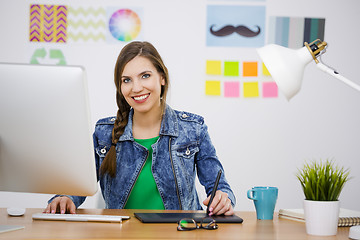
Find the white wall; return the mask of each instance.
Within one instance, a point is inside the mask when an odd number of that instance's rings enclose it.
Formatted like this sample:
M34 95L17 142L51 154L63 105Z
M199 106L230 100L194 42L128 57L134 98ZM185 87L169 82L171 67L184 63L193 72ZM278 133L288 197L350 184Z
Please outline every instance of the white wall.
M357 73L359 50L355 45L360 36L358 25L360 21L360 2L356 0L334 1L336 0L302 1L274 0L260 1L214 1L198 0L168 1L164 0L114 1L77 0L76 6L91 6L138 7L143 9L143 26L142 39L152 42L162 55L170 71L171 85L169 104L175 108L194 112L204 116L219 157L224 165L227 177L237 198L236 210L254 210L253 204L246 196L246 191L256 185L270 185L279 187L279 196L276 208L298 208L302 206L303 195L299 183L295 177L295 173L305 160L333 158L340 164L350 168L353 178L345 187L340 198L343 207L360 210L358 200L360 196L360 113L359 109L360 93L350 88L328 75L317 70L314 63L309 64L305 72L302 91L289 102L283 96L273 99L254 99L214 97L204 96L205 69L205 60L216 56L221 59L236 58L241 61L256 57L255 61L260 61L253 48L208 48L205 42L206 8L207 4L245 4L266 5L267 16L311 17L326 18L325 29L325 39L329 44L328 51L322 58L324 62L335 68L343 75L360 84L359 77ZM112 78L114 64L119 51L124 44L92 43L56 44L30 43L28 39L29 7L31 3L73 5L74 1L40 1L17 0L17 1L0 1L0 62L21 62L28 63L33 50L40 46L62 49L68 64L84 65L87 70L93 122L102 117L114 115L116 111ZM0 208L13 204L22 205L26 207L44 207L49 195L0 192ZM84 207L97 207L97 196L89 198Z

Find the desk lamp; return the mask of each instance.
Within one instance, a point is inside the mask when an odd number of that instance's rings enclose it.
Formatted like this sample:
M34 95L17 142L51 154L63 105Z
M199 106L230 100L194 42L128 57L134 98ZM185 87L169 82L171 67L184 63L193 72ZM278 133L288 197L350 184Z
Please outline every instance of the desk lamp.
M323 71L342 81L360 92L360 86L354 83L342 76L336 71L320 62L319 57L326 51L327 43L318 39L309 44L305 42L305 46L297 50L291 49L275 44L270 44L258 49L257 50L261 58L277 85L279 89L285 96L289 100L300 91L305 66L313 60L315 61L317 67Z
M258 49L257 50L261 58L277 85L279 89L285 96L289 100L300 91L304 70L307 64L314 60L318 68L357 90L360 91L360 86L354 83L342 76L336 71L320 62L319 58L326 51L327 43L318 39L308 44L306 41L304 44L305 46L297 50L291 49L275 44L270 44ZM349 233L349 237L353 239L360 239L360 226L351 226Z

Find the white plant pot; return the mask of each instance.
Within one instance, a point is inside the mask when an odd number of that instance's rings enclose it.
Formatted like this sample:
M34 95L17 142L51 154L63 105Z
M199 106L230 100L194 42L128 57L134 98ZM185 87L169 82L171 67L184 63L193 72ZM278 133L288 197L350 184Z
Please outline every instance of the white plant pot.
M340 203L339 201L318 201L304 200L304 209L306 229L307 234L313 235L324 236L329 236L336 235L338 226L339 215Z

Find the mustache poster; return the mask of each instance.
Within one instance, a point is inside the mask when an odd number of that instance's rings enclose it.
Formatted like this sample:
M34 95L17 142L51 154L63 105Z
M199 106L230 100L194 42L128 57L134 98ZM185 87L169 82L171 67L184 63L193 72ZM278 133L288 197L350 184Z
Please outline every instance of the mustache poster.
M228 5L224 6L214 5L208 5L207 10L207 17L206 36L207 46L236 47L262 47L265 43L265 6L234 6Z
M257 30L255 31L253 31L249 28L247 26L241 25L235 27L231 25L227 25L223 27L216 31L217 30L214 30L215 25L210 26L210 30L211 34L212 34L219 37L231 35L231 34L236 33L240 35L240 36L249 37L254 37L260 34L261 30L259 26L256 26Z

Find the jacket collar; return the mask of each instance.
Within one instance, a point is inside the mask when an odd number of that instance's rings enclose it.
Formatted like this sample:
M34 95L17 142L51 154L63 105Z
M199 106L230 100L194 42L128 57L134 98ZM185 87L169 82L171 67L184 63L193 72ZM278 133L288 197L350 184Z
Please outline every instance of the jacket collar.
M166 135L176 137L178 137L179 134L178 119L176 112L168 105L166 105L165 109L165 113L161 124L160 135Z
M179 133L178 124L178 119L176 113L170 106L166 105L165 109L165 113L161 122L160 135L165 135L170 136L177 137ZM119 141L124 141L129 140L134 141L132 130L133 122L133 117L134 111L135 110L131 109L129 114L128 123L125 128L124 133L120 136Z

